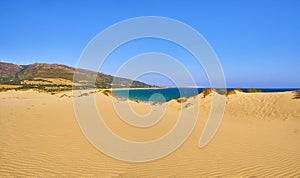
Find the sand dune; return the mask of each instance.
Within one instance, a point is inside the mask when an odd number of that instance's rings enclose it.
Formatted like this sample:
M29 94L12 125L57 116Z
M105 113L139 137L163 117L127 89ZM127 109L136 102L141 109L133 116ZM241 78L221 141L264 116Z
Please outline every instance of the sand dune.
M127 139L137 141L146 141L155 139L167 133L174 125L181 109L188 110L196 106L195 99L200 99L200 115L196 126L191 135L181 147L171 154L161 159L144 163L132 163L114 159L97 150L83 135L78 124L73 110L72 93L68 92L53 95L31 91L9 91L0 93L0 176L40 176L44 177L71 176L94 177L236 177L249 177L253 176L266 177L300 177L300 99L296 98L297 93L293 92L271 93L239 93L228 96L226 108L221 126L214 138L206 147L200 149L197 145L210 110L211 96L203 97L199 95L180 104L175 100L157 106L167 109L163 119L151 128L145 129L131 127L120 120L114 110L112 103L112 97L100 93L88 91L95 96L99 112L104 114L105 121L115 134ZM142 115L150 111L151 105L141 102L130 101L133 110ZM82 92L80 97L87 97Z

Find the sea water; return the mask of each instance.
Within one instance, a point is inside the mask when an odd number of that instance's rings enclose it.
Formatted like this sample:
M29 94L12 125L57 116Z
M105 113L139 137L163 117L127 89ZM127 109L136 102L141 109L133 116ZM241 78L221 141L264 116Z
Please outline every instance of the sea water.
M177 99L182 97L186 97L186 98L194 96L200 93L201 93L204 88L160 88L156 89L124 89L112 90L113 94L120 98L125 98L135 100L150 102L165 102L173 99ZM276 92L293 91L298 89L292 88L256 88L264 92ZM241 89L245 92L247 92L247 88L243 89L245 88ZM234 88L229 88L227 90L231 90Z

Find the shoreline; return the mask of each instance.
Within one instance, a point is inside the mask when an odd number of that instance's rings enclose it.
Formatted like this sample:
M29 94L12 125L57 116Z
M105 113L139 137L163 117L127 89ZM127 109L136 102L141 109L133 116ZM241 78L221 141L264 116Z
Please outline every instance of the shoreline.
M168 103L174 100L175 101L182 99L188 100L192 98L197 97L200 95L203 98L214 93L221 95L223 95L228 99L229 96L234 95L241 92L242 93L250 95L262 95L287 93L291 93L296 94L300 90L296 88L290 89L292 88L285 88L288 90L284 91L270 91L264 92L266 91L255 92L241 91L233 89L227 89L227 93L221 93L215 89L213 89L207 93L204 94L202 90L198 93L194 95L186 97L187 96L181 96L178 98L173 98L163 101L151 101L143 99L132 98L128 97L119 96L113 93L113 91L140 90L159 90L177 88L175 87L166 87L164 88L115 88L105 89L101 88L101 89L97 88L81 89L75 90L69 89L71 90L51 91L46 91L42 89L32 88L31 88L16 90L16 88L11 88L7 90L0 90L0 93L12 92L16 93L25 92L32 92L48 94L50 96L56 96L62 98L67 97L69 98L86 96L98 93L106 95L114 98L120 101L122 101L126 100L138 103L156 103L163 104ZM211 89L209 88L198 88L201 89ZM105 91L107 91L112 92L107 94ZM285 90L284 88L276 88L279 89ZM74 96L74 92L76 93ZM272 89L274 88L269 88Z
M109 90L111 91L116 90L114 91L123 90L148 90L163 89L168 89L166 88L160 88L156 87L158 88L116 88L102 89L100 90Z
M105 91L113 92L113 90L119 91L122 90L142 90L146 88L129 88L125 89L121 88L110 90L112 89L95 89L73 90L67 90L54 92L50 92L33 88L31 89L15 90L13 89L4 91L0 91L0 94L3 94L8 93L13 95L14 94L19 94L24 93L22 94L31 93L35 93L36 95L40 94L44 94L49 96L53 96L61 98L67 97L70 98L77 97L81 97L96 94L105 95L109 97L111 97L120 101L124 101L126 100L138 103L158 103L162 104L164 103L168 103L172 101L176 101L179 99L184 99L188 100L193 98L198 97L201 95L201 98L205 98L210 95L215 94L222 95L226 97L228 100L228 97L233 96L239 94L260 96L258 95L274 95L289 94L298 95L298 94L300 90L287 91L271 92L243 92L236 90L230 90L235 92L227 94L222 94L218 92L213 90L208 93L204 95L203 91L199 93L188 97L182 96L178 98L173 98L167 101L162 102L158 101L149 101L141 100L133 98L121 97L118 96L113 93L106 93ZM150 88L153 89L166 89L164 88Z

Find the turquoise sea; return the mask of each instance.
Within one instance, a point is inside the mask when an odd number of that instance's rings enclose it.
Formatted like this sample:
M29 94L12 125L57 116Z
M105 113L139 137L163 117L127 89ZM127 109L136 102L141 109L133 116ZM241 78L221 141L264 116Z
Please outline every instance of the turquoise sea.
M204 88L160 88L158 89L136 89L112 90L112 91L117 97L122 98L127 98L135 100L150 102L163 102L168 101L173 99L177 99L181 97L189 97L194 96L200 93L201 93ZM291 88L256 88L261 90L264 92L274 92L293 91L297 90L299 89ZM248 90L244 88L242 90L246 92ZM229 88L226 90L231 90L234 88Z

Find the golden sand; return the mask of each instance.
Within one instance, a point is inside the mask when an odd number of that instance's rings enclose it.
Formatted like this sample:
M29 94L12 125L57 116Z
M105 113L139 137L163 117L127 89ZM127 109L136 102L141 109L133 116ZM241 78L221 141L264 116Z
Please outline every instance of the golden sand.
M0 93L0 176L23 176L60 177L65 176L98 177L226 177L248 177L252 176L265 177L295 177L300 176L300 99L294 99L295 92L269 93L239 93L228 96L226 108L221 125L216 135L206 147L200 149L197 145L210 110L211 95L204 98L200 95L195 96L201 98L200 115L196 126L191 135L181 147L169 155L158 160L142 163L132 163L114 159L97 150L85 137L81 131L74 113L71 93L67 92L53 95L31 91L9 91ZM138 141L153 140L165 134L174 126L181 105L175 99L165 105L167 114L164 119L150 129L133 128L119 120L112 105L112 97L99 93L94 93L99 111L105 115L107 125L118 135L130 140ZM137 102L131 101L132 109L142 115L150 111L148 103ZM195 106L191 98L184 102L186 109Z

